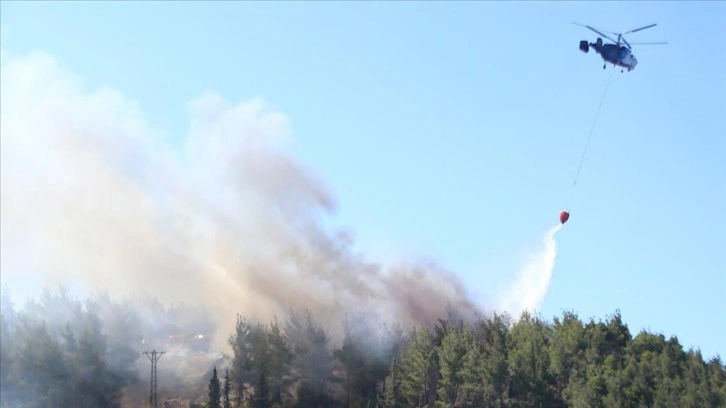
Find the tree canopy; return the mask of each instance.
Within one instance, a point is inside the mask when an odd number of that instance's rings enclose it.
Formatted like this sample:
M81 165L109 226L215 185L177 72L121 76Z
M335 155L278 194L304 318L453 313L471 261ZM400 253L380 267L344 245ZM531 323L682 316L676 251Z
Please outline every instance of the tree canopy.
M677 338L644 331L633 335L618 311L604 321L583 321L573 312L566 312L549 322L526 312L515 321L505 314L496 314L471 322L445 318L430 327L416 327L405 333L398 327L365 333L347 328L342 344L330 351L322 326L308 314L303 320L296 317L281 331L277 320L267 325L240 317L236 330L230 339L234 352L231 379L244 392L238 406L292 407L497 407L721 407L726 405L726 367L718 356L706 361L698 350L684 350Z
M228 358L207 360L207 365L191 377L196 386L192 391L197 401L192 406L256 407L295 408L322 407L429 407L433 408L456 407L726 407L726 367L719 356L705 360L699 350L684 349L677 338L643 330L633 334L618 311L604 320L584 320L571 310L549 321L525 312L515 320L505 314L491 314L474 321L464 321L454 313L429 326L406 328L399 325L373 325L358 317L343 322L343 339L334 343L326 327L337 322L318 322L309 311L294 311L282 318L263 323L250 316L237 316L236 325L228 340L231 352ZM129 390L148 398L148 361L139 358L153 336L174 337L174 332L212 330L211 316L196 312L199 322L173 316L190 316L173 311L183 309L144 306L116 303L102 297L83 303L62 293L48 294L18 311L4 298L0 323L0 407L122 407L148 403L148 399L128 399ZM160 369L160 395L176 399L174 383L181 380ZM181 368L196 356L192 353L178 353ZM143 324L151 310L157 311L152 324Z

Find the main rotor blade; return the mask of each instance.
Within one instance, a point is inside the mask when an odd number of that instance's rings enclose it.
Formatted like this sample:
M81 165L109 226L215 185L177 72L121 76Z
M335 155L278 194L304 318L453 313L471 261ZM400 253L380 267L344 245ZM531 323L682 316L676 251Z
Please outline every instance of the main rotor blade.
M621 35L619 35L619 39L622 39L623 43L624 42L628 49L632 49L631 46L625 38Z
M653 24L639 28L632 30L626 32L621 34L622 35L630 33L633 33L639 31L656 26L657 24L655 23Z
M606 35L594 28L590 26L577 23L575 23L573 22L574 25L577 25L585 27L593 31L606 38L615 43L619 43L619 42Z
M668 44L668 42L638 42L634 43L630 43L633 45L661 45Z

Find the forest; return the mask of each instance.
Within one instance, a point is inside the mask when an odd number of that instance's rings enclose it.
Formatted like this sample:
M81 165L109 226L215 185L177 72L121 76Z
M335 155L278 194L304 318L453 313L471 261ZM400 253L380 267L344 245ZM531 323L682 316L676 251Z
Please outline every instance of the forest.
M104 295L82 302L61 291L49 293L19 309L3 296L1 323L1 378L0 403L2 407L149 407L149 361L142 353L153 347L165 347L166 353L159 362L159 407L229 408L234 407L698 407L726 407L726 367L719 356L705 359L697 349L684 349L677 337L646 331L632 333L617 310L604 320L584 319L568 310L550 321L526 312L516 318L495 312L467 321L450 306L442 305L442 317L428 326L407 328L352 314L343 322L318 322L309 310L294 311L270 321L258 321L252 316L237 315L235 329L225 340L230 349L222 353L209 341L199 341L217 330L212 314L201 306L183 305L164 306L152 298L115 301ZM338 323L343 327L341 339L335 342L327 327Z

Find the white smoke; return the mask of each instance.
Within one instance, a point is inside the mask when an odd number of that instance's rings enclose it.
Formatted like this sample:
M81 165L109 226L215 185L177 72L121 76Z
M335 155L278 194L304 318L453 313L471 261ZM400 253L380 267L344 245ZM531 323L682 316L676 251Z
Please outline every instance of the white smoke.
M542 247L527 261L514 282L503 295L500 308L510 314L515 320L525 311L535 313L546 297L551 282L557 254L557 243L554 235L561 229L563 225L557 225L546 232L543 238Z
M113 89L84 90L80 79L64 71L51 56L41 52L15 58L2 54L1 120L1 247L2 281L12 289L21 281L109 290L112 295L150 293L164 302L200 302L210 307L220 320L220 343L232 332L236 312L266 320L285 313L288 308L306 308L327 325L335 325L352 309L362 309L405 324L420 324L444 315L447 302L468 315L475 309L458 278L434 263L416 261L388 267L362 258L352 248L352 239L344 233L326 231L318 221L335 210L336 202L320 180L283 149L292 136L289 119L281 113L268 111L262 98L231 106L215 93L206 93L188 105L189 134L171 136L149 127L136 103Z

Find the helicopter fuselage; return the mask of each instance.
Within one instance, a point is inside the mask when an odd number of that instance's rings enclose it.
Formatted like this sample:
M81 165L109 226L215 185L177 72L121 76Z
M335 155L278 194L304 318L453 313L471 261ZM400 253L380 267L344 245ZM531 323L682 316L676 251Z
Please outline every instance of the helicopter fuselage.
M585 40L580 42L580 50L586 53L588 52L589 48L593 48L602 58L605 62L628 69L629 72L634 69L638 63L636 58L627 47L617 44L607 43L605 45L600 37L595 43L589 43Z

